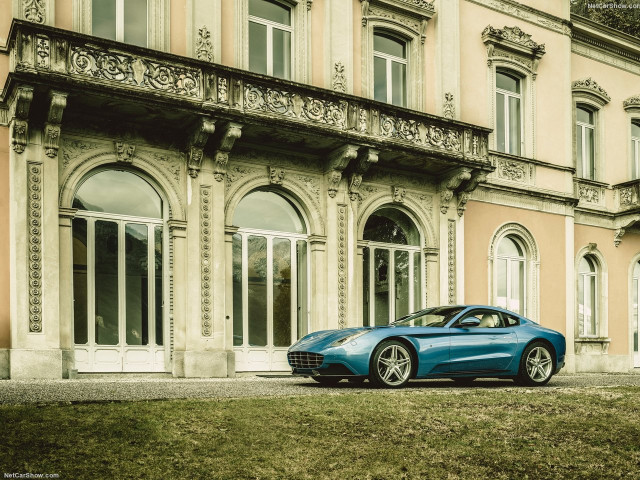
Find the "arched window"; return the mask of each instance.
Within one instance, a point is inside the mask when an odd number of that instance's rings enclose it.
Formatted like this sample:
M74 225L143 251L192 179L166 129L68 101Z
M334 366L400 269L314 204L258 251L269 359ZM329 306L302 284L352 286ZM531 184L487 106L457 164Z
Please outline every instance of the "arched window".
M273 0L249 0L249 70L256 72L286 79L291 79L291 55L292 35L291 8Z
M164 371L163 272L163 201L153 186L136 173L118 170L103 170L88 176L78 189L73 200L73 207L78 209L73 224L74 337L76 365L80 371Z
M522 315L526 315L526 301L525 294L526 290L525 271L526 258L524 249L518 239L515 236L511 235L501 239L498 246L497 255L497 306L513 311Z
M496 126L497 150L503 152L515 155L521 155L522 131L522 115L521 111L522 95L521 80L513 74L502 71L496 71Z
M596 175L595 170L595 128L594 111L583 104L578 104L576 108L576 152L578 177L594 180Z
M308 239L306 221L293 201L273 191L255 190L244 197L235 209L233 224L239 229L233 236L233 343L236 354L236 370L283 370L287 368L286 352L288 347L308 332L309 265L308 256Z
M406 42L392 35L382 32L375 32L373 40L374 70L374 98L376 100L404 107L407 103L407 47Z
M363 239L369 241L368 247L364 249L363 282L364 289L363 308L364 325L385 325L394 320L422 308L422 261L420 233L412 219L404 212L396 208L382 207L374 212L368 219L365 225Z
M631 124L631 157L632 175L632 179L640 179L640 120L634 120Z
M588 255L581 258L578 269L578 293L577 291L578 311L579 335L587 337L592 336L598 336L598 310L597 306L598 284L598 272L595 259Z

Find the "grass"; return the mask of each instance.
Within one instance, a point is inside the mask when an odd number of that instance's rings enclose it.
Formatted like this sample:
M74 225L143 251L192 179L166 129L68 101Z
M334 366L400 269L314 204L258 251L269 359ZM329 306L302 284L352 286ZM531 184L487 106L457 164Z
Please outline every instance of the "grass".
M487 479L610 478L640 478L640 387L566 389L539 388L462 389L352 392L319 396L76 404L29 406L0 406L0 472L58 473L61 478L195 478L263 479L268 478L314 479L469 478Z

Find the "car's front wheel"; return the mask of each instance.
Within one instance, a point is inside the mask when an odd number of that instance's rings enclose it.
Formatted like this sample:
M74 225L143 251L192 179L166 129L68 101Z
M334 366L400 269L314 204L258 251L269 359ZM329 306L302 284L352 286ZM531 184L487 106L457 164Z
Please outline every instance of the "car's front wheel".
M542 386L549 382L554 370L554 363L552 353L549 347L545 343L539 342L535 342L527 346L523 353L520 365L519 374L516 378L516 382L522 385L533 386Z
M411 376L413 365L413 358L407 346L399 341L391 340L380 343L373 354L370 375L370 380L374 385L389 388L399 388L405 386L409 380Z

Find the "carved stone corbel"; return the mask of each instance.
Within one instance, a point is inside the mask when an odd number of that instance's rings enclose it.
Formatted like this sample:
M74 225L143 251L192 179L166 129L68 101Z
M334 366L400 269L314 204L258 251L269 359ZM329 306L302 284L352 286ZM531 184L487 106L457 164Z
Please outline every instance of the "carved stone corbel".
M331 198L335 197L337 193L339 184L342 178L342 173L348 165L350 161L357 157L359 147L352 145L346 145L335 150L330 153L327 168L329 174L328 179L328 193Z
M486 182L487 178L487 172L481 171L475 171L471 173L471 177L469 181L462 185L462 188L458 196L459 197L458 201L457 212L460 217L462 217L466 208L466 204L468 201L472 192L476 189L479 184Z
M228 161L228 156L236 141L241 135L242 131L242 127L240 124L229 122L224 127L220 136L217 140L216 150L214 156L214 177L216 181L221 182L224 180L226 174Z
M215 122L207 118L201 118L199 124L193 132L188 142L188 149L187 154L188 158L187 163L189 174L192 178L197 178L202 162L204 154L204 147L208 140L210 135L215 131Z
M623 237L627 231L629 229L640 222L640 215L626 215L621 218L615 220L614 225L615 230L614 233L614 242L615 248L619 246L621 242Z
M44 137L43 142L46 155L51 158L56 158L58 153L60 141L62 116L67 103L67 94L65 93L55 91L51 91L49 95L50 97L50 103L48 115L44 127Z
M367 25L369 8L369 1L367 0L360 0L361 2L361 6L362 26L364 27Z
M10 120L10 126L11 144L14 151L19 154L25 151L28 140L28 120L31 103L33 99L33 87L27 86L22 86L17 88L11 105Z
M440 188L441 211L444 215L448 212L449 204L454 194L460 185L465 181L471 179L471 169L466 167L461 167L454 170L447 175L440 183L439 190Z
M356 201L360 199L359 188L362 182L362 176L367 172L371 165L377 163L379 151L372 148L365 148L360 150L352 173L351 174L349 180L349 196L352 201Z
M133 161L133 156L135 152L135 145L131 144L121 141L115 141L114 144L117 161L119 162L131 164Z

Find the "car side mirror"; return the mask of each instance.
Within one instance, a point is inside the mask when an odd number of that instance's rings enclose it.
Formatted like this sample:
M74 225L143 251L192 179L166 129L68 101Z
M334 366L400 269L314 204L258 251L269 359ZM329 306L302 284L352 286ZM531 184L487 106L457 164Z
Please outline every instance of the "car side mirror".
M475 317L470 317L463 319L458 325L458 327L464 328L471 327L478 327L480 324L480 320Z

